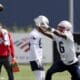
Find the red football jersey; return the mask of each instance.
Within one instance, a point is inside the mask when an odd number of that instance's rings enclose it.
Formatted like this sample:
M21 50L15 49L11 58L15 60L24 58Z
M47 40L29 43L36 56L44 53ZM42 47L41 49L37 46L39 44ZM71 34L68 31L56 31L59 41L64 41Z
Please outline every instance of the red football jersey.
M13 41L9 32L8 33L9 38L10 42L10 45L5 45L4 42L4 38L2 33L0 31L0 56L2 57L6 57L10 55L13 57L14 57L14 46Z

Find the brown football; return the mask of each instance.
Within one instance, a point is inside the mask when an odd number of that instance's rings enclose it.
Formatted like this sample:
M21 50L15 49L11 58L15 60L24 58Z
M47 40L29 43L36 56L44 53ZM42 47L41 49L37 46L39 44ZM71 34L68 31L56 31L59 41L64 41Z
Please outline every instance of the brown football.
M4 7L0 2L0 12L3 11Z

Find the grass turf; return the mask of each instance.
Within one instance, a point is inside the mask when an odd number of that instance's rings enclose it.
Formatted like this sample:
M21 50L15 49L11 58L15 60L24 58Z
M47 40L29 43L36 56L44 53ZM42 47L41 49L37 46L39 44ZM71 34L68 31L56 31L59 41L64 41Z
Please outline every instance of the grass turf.
M15 79L13 80L35 80L35 77L31 70L29 65L19 65L20 69L20 72L18 72L14 73L14 77ZM65 72L57 73L52 76L52 80L70 80L70 76L71 77L69 73L66 71ZM3 66L2 69L0 76L0 80L8 80L7 74ZM47 71L47 69L51 66L49 65L45 65L45 71Z

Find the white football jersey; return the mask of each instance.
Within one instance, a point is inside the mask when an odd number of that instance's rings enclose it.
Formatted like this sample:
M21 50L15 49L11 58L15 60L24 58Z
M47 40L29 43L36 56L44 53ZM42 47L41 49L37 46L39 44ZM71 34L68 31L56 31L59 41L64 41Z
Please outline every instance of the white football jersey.
M29 35L29 42L30 46L29 55L29 61L38 60L42 60L42 40L41 42L42 38L41 40L41 35L35 28Z
M76 56L75 50L74 41L72 33L68 31L67 33L66 31L64 32L67 37L67 39L65 39L61 37L54 35L54 38L57 44L57 48L60 55L61 59L62 60L64 64L69 65L74 63L78 61L77 57Z

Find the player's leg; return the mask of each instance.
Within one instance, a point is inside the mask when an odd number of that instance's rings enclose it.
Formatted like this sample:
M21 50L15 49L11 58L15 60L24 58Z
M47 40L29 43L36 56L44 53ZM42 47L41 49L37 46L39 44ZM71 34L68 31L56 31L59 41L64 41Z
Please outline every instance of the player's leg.
M1 71L2 63L2 59L0 57L0 73L1 75Z
M1 73L2 64L0 62L0 75Z
M8 58L5 58L4 61L4 66L8 74L8 76L9 80L14 80L14 78L12 70L11 65Z
M37 71L33 71L36 77L36 80L45 80L45 72L44 71L36 70Z
M80 80L80 69L78 63L76 63L72 65L69 67L69 73L70 71L72 78L71 76L71 80Z
M54 63L48 70L46 74L46 76L45 80L51 80L52 78L52 74L56 73L57 72L61 72L65 70L66 68L66 66L61 62L63 61L59 61L59 62Z
M37 61L30 61L32 71L33 71L36 77L36 80L45 80L45 73L42 63L38 63Z

